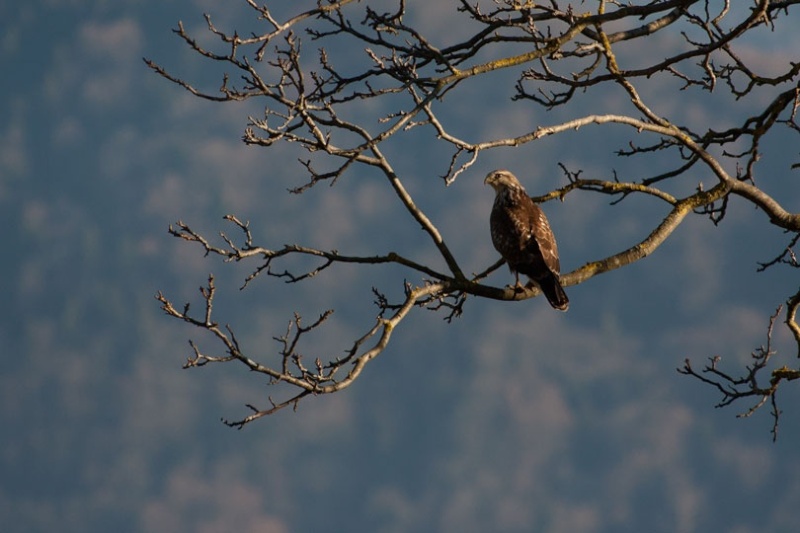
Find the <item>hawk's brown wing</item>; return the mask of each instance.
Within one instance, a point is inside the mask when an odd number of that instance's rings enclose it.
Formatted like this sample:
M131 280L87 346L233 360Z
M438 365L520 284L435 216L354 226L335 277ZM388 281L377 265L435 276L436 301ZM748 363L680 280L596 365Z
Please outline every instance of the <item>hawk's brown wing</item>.
M527 276L542 290L552 307L562 310L568 309L569 301L559 281L560 265L557 246L552 230L544 213L521 188L512 188L499 196L491 215L492 240L496 248L506 260L511 270Z

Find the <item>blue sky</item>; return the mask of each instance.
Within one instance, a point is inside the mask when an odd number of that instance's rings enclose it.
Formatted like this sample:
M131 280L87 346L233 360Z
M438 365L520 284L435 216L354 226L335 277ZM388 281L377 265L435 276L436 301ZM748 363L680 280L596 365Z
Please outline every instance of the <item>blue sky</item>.
M191 338L213 348L211 340L164 316L153 296L160 289L177 302L198 301L197 289L213 271L220 287L216 310L254 356L269 361L294 311L308 318L335 307L333 319L303 345L308 356L340 353L372 323L372 284L397 294L409 273L394 269L337 268L297 286L262 277L241 293L237 288L254 265L226 265L167 235L167 226L179 219L210 235L226 230L222 216L231 212L250 222L256 241L275 248L289 242L362 254L399 250L421 260L435 260L435 251L377 176L355 172L332 187L321 185L298 197L285 192L306 179L291 147L247 148L240 140L249 114L259 114L259 102L219 105L195 99L148 71L140 58L150 57L211 88L219 85L219 71L193 57L170 31L179 20L201 37L207 11L222 25L256 26L236 2L75 0L8 3L0 8L0 94L0 212L3 218L0 401L0 521L5 531L244 531L261 532L540 531L544 532L697 531L795 531L800 489L798 394L788 388L780 399L784 412L778 443L770 441L771 418L765 410L744 421L734 417L745 405L715 411L715 393L674 371L689 356L698 364L718 354L736 370L764 340L767 318L796 288L796 273L784 269L756 275L757 262L773 258L788 241L761 213L737 201L720 228L699 217L688 220L652 257L569 289L571 311L555 314L541 298L515 303L469 300L463 317L449 325L432 313L414 312L397 331L390 346L349 390L309 401L235 432L219 422L283 392L233 364L182 370ZM479 271L495 260L487 228L493 193L481 184L486 171L507 166L537 195L564 184L559 161L594 177L634 179L664 160L621 161L612 154L628 131L591 129L543 140L520 149L491 151L447 189L436 176L448 164L440 146L414 131L388 150L410 189L468 270ZM646 199L608 207L608 198L586 193L545 205L558 239L565 272L642 240L665 212ZM515 135L599 105L587 96L573 109L549 114L508 100L512 87L472 85L442 107L442 116L465 137ZM681 120L730 126L724 106L705 96L653 86L660 113ZM776 159L763 162L762 185L797 213L800 197L786 162L797 158L797 138L772 138ZM762 32L743 51L766 69L789 61L800 43L787 16L774 33ZM445 1L416 16L430 35L453 32ZM796 349L782 328L773 340L791 366ZM610 95L603 109L627 105L621 97ZM512 280L504 270L490 279L498 287Z

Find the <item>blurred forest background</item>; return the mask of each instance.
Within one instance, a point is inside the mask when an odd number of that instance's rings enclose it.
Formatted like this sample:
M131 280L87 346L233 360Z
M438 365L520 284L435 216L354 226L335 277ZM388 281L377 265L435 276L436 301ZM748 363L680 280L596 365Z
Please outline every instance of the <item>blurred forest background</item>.
M245 403L263 403L274 390L261 378L233 364L181 370L197 332L163 315L154 296L160 289L179 302L199 300L198 288L212 271L217 276L219 321L230 322L252 355L272 356L295 311L311 320L327 308L337 309L329 322L304 340L308 357L345 351L374 314L372 285L400 293L403 270L350 266L294 286L260 278L239 292L251 265L228 265L166 234L168 225L180 219L209 235L229 228L221 218L230 212L247 221L259 242L275 246L293 242L360 253L393 249L426 260L435 253L382 181L354 177L292 196L286 191L308 180L291 149L247 147L240 141L248 116L261 114L258 101L223 105L197 99L148 71L141 57L154 58L207 87L219 86L219 73L195 57L171 31L179 20L198 38L206 34L205 12L222 28L251 27L257 23L246 3L203 0L40 0L0 6L0 118L0 197L3 247L0 394L0 520L5 531L346 531L747 532L796 530L800 483L798 392L787 386L778 400L784 411L777 443L771 441L772 420L766 409L745 420L735 418L747 405L715 410L716 392L674 371L688 356L699 366L714 354L738 370L765 340L768 318L796 285L796 270L755 271L786 247L786 236L752 206L732 201L724 224L716 228L705 216L688 219L652 257L568 289L572 306L566 315L552 311L542 297L517 303L469 299L463 316L448 325L440 315L419 311L406 318L387 349L352 387L335 395L306 399L295 413L287 409L236 432L219 422L247 414ZM438 177L448 159L425 141L394 157L400 174L470 271L481 271L497 259L487 231L493 194L482 182L487 171L500 167L512 169L533 196L567 184L559 162L592 176L652 174L653 160L622 160L613 154L626 136L594 129L546 138L519 149L490 151L448 188ZM610 207L608 196L586 193L543 205L557 235L564 272L637 243L665 212L646 198ZM527 131L560 116L510 101L512 86L475 84L443 111L464 132ZM765 28L740 46L764 69L795 61L800 44L792 10L775 31ZM659 96L660 112L712 124L740 111L729 100L672 87ZM799 153L796 136L764 148L763 183L792 212L800 211L800 191L785 162ZM432 36L453 31L453 1L417 8L409 1L410 16ZM772 343L792 365L797 349L785 328L778 328ZM489 281L499 287L513 279L503 267Z

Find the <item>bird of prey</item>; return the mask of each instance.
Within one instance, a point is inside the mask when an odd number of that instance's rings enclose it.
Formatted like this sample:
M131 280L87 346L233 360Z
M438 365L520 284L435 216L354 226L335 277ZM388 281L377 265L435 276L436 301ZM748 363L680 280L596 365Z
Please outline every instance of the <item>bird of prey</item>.
M519 273L528 276L533 283L540 288L553 308L564 311L568 308L569 300L560 283L560 264L556 242L548 221L542 210L534 203L516 177L508 170L494 170L487 175L484 182L492 187L496 194L490 218L490 226L493 245L507 263L516 278L515 288L520 288Z

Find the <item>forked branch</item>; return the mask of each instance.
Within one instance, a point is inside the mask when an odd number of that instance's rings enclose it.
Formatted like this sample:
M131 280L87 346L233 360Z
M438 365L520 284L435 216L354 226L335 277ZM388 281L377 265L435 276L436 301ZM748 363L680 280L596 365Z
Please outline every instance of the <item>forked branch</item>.
M777 395L780 385L784 382L790 382L800 378L800 368L791 368L784 364L780 367L769 371L770 364L778 352L773 346L773 330L777 319L784 307L779 306L769 320L766 344L758 347L750 355L750 363L746 365L744 375L734 376L720 369L721 356L709 357L709 363L699 372L693 368L689 359L685 360L683 367L677 369L679 373L691 376L716 389L723 397L715 407L719 408L728 406L743 399L754 398L755 402L737 417L749 417L769 402L773 422L772 429L773 441L777 440L780 416L782 411L778 408ZM798 347L800 347L800 330L796 321L797 308L800 303L800 290L787 303L785 324L792 331Z

